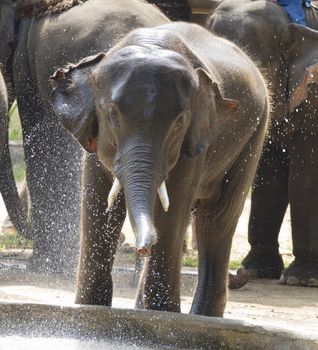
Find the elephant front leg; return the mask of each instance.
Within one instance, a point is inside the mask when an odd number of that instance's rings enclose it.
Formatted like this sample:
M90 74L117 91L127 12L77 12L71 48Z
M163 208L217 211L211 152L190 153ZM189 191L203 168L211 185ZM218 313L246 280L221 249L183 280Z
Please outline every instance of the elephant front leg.
M145 280L145 284L142 293L141 304L143 308L162 311L180 312L180 274L181 264L182 238L180 247L179 244L171 244L175 247L173 249L165 243L161 243L153 249L151 256L146 267L148 271Z
M196 172L199 167L201 159L196 161L197 166L182 164L169 175L169 181L167 185L170 202L169 212L165 213L162 208L161 204L157 202L155 223L158 233L158 241L152 249L144 270L144 284L140 283L138 294L138 302L143 308L164 311L180 312L180 276L183 242L186 229L189 222L190 214L198 184Z
M242 212L245 200L253 180L261 147L262 137L262 133L255 133L239 157L228 171L225 177L214 183L210 183L210 188L214 190L210 197L205 199L200 199L197 204L196 230L199 258L199 268L198 283L191 309L191 313L199 314L209 316L217 316L222 317L224 312L227 296L228 274L228 269L232 240L238 220ZM255 154L250 154L252 149Z
M111 273L115 254L121 230L125 217L125 208L123 194L118 195L115 205L111 209L107 211L107 197L112 184L111 176L106 173L104 168L97 161L95 157L91 156L86 157L83 179L81 237L80 261L79 266L76 296L76 303L81 304L90 304L110 306L112 301L112 280Z
M313 133L308 133L300 132L295 135L292 143L293 147L290 151L290 159L289 194L290 198L293 246L293 251L295 258L291 265L282 272L281 282L291 285L301 285L305 286L318 287L318 189L317 185L318 173L318 161L317 157L318 149L318 136Z

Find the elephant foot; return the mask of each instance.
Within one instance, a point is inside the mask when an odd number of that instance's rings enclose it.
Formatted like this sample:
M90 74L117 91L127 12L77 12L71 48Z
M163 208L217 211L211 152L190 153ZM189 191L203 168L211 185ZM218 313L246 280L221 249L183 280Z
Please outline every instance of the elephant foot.
M287 285L295 286L318 287L318 262L312 262L298 261L296 258L289 266L289 267L283 270L280 278L280 282Z
M249 274L247 270L243 267L238 270L236 275L229 273L229 289L237 289L241 288L245 285L246 285L249 279Z
M248 255L244 259L241 264L248 272L250 277L257 278L279 279L282 271L284 267L283 262L281 255L277 252L272 254L256 252L251 249Z
M226 289L222 289L218 290L217 288L211 288L211 286L205 285L201 287L198 286L195 293L192 304L190 312L192 314L207 316L223 317L225 307L226 303L227 297Z

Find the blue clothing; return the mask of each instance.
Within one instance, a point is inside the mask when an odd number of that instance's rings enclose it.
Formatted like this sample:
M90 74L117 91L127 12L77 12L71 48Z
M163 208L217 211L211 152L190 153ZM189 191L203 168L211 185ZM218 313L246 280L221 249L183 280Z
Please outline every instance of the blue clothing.
M303 7L303 1L301 0L277 0L277 3L283 7L286 11L291 20L291 22L304 25L305 27L305 13ZM305 5L306 7L310 7L310 0L305 0Z

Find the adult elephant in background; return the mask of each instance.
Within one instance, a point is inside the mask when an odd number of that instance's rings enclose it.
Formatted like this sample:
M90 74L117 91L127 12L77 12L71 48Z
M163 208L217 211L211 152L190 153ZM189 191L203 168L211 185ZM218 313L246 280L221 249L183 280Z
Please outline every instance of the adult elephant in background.
M274 2L259 0L224 0L211 15L208 26L212 31L229 39L243 47L260 65L269 83L272 97L272 122L271 131L258 168L252 195L252 203L248 234L251 247L250 251L241 264L260 278L281 278L282 282L291 285L318 286L318 191L317 187L318 169L318 98L318 32L302 26L291 25L285 11ZM284 269L282 258L279 252L278 236L288 202L291 208L292 233L294 260L288 268Z
M125 193L125 202L136 238L136 249L139 254L149 256L145 272L145 283L140 285L139 298L144 308L157 310L180 311L180 273L183 238L192 207L197 206L196 229L199 254L199 279L191 313L219 316L223 315L226 299L228 263L233 234L256 169L266 131L268 112L268 99L266 86L262 76L254 64L243 52L230 42L213 35L198 25L177 22L152 28L134 30L107 53L103 52L57 70L52 77L54 88L52 98L54 108L66 127L71 131L86 149L95 152L109 174L114 174L115 180L108 197L108 210L126 210L121 194ZM101 282L110 279L94 262L98 260L101 267L109 265L109 257L104 253L110 250L107 244L102 244L100 236L93 237L89 229L82 235L81 260L76 299L78 303L90 304L94 303L107 304L108 285ZM117 225L122 226L123 216Z
M147 0L147 2L148 2L155 5L160 8L163 13L171 20L176 21L190 21L192 16L191 7L188 0Z
M10 107L14 101L15 97L13 86L13 75L12 71L13 57L16 41L16 32L18 25L15 12L14 3L10 0L2 0L0 3L0 68L6 85L8 101L8 106Z
M2 74L0 73L0 192L11 220L13 224L19 233L25 236L28 232L28 227L26 214L21 202L17 189L13 174L12 164L9 150L8 137L8 126L9 122L8 117L8 100L6 88Z
M34 240L34 251L38 259L32 264L36 268L73 275L76 255L79 241L80 195L80 185L83 153L78 144L60 124L55 117L51 106L49 78L58 67L70 61L76 61L101 51L107 51L116 42L132 29L144 26L151 26L168 22L167 18L155 7L140 0L117 0L59 1L41 1L21 0L16 2L17 11L22 19L19 27L18 40L14 56L14 81L23 132L27 177L31 200L32 228ZM95 157L91 156L85 160L89 165L89 174L93 173L93 180L87 174L84 185L85 189L83 209L87 214L82 226L84 230L89 230L92 236L96 235L105 240L105 227L109 224L105 215L106 206L104 201L111 185L111 179L105 175ZM91 225L94 216L100 214L100 220ZM106 252L109 259L113 259L113 251Z
M90 0L73 8L71 2L55 1L18 1L17 6L22 22L17 20L12 2L5 0L0 5L2 17L0 25L1 33L7 33L2 36L0 58L5 63L7 80L16 85L24 138L28 182L31 194L32 219L32 234L34 241L33 268L73 275L78 244L81 162L82 152L54 118L48 91L48 76L60 65L81 59L86 55L109 49L115 42L131 29L142 26L150 26L169 21L155 7L135 0L129 4L129 9L125 8L126 3L121 1L116 4L108 0ZM103 204L112 179L106 177L97 162L96 166L90 165L89 170L85 171L84 200L82 229L93 231L102 238L109 219L105 216ZM238 288L246 283L246 275L230 276L230 287ZM179 2L180 7L179 19L187 19L187 6ZM15 80L12 72L14 52L15 54ZM94 163L94 156L88 156L85 162ZM100 219L93 223L93 218L100 214ZM128 20L124 27L120 24L123 20ZM20 40L17 47L16 36ZM11 90L12 101L15 95ZM19 31L14 30L19 27Z

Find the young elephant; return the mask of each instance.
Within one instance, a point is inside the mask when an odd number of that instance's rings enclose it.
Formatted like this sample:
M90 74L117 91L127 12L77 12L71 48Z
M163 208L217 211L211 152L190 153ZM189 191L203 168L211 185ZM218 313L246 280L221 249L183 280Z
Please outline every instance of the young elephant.
M180 311L180 271L183 236L193 207L197 207L196 227L199 255L199 280L191 312L205 315L222 316L226 304L227 273L232 237L248 191L253 179L266 131L268 115L268 96L264 79L254 64L243 52L230 42L215 36L199 26L180 22L160 26L150 29L139 29L132 32L107 53L102 53L56 71L52 78L54 86L52 98L54 108L66 127L76 136L86 150L95 152L107 171L112 173L115 180L108 198L109 209L119 205L116 198L121 189L125 195L126 206L136 237L136 250L143 255L149 255L145 273L145 284L139 291L143 306L148 309ZM89 302L100 299L105 285L96 283L87 297L87 285L95 278L99 280L108 261L102 261L103 252L98 243L83 236L77 302ZM101 272L90 268L98 258Z

